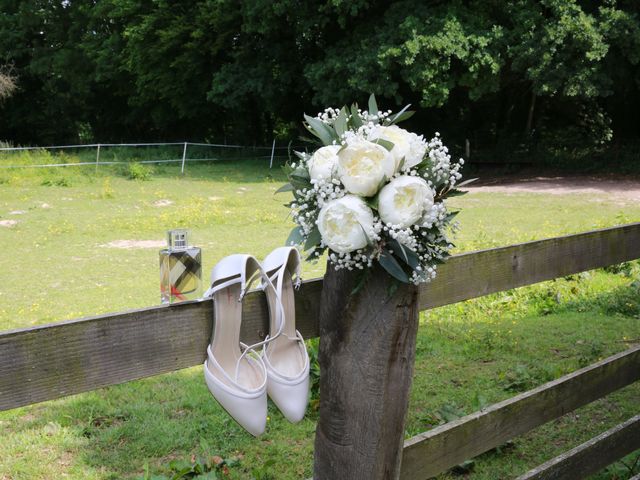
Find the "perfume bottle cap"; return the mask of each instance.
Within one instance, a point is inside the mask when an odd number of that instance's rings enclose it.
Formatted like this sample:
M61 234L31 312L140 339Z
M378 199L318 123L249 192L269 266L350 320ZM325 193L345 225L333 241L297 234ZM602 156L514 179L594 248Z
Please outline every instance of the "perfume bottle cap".
M169 248L186 248L189 246L188 239L189 235L189 231L185 229L175 229L167 232L167 240Z

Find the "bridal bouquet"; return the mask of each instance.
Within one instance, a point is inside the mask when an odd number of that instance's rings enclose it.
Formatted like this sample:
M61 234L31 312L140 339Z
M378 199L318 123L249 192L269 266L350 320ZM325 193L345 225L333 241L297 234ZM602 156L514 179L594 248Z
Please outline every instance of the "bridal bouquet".
M289 182L277 191L292 191L294 198L288 205L297 224L286 243L292 245L297 244L310 253L307 259L316 259L326 251L335 268L359 269L365 271L377 262L398 281L417 284L429 281L435 277L437 264L442 262L452 246L447 236L456 212L448 212L444 202L446 197L461 194L455 187L461 176L462 159L453 162L438 133L428 142L421 136L398 127L397 123L410 117L414 112L408 111L408 106L395 115L390 111L379 111L373 94L365 111L354 105L337 110L330 107L315 117L305 116L305 127L324 145L311 153L295 152L299 160L285 167Z

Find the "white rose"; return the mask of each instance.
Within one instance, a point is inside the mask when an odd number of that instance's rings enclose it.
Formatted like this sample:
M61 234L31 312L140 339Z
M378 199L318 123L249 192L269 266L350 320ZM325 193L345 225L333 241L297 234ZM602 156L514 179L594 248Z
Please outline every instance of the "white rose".
M359 139L351 142L338 153L338 175L341 182L349 193L367 197L375 195L381 182L385 178L391 178L395 172L395 161L388 151L383 147L368 141Z
M320 180L327 180L331 179L333 172L336 167L338 161L337 152L341 147L337 145L330 145L319 148L311 157L308 164L308 168L311 179Z
M371 140L381 139L386 140L394 144L391 153L396 163L396 170L400 165L404 157L403 169L407 169L420 163L424 157L426 150L426 144L422 138L416 134L403 129L395 125L390 126L379 126L372 131L371 136Z
M347 195L341 198L331 201L324 205L319 214L318 221L318 227L324 243L332 250L339 253L348 253L366 247L373 230L373 223L374 219L372 211L361 198L353 195Z
M378 211L381 219L386 223L398 225L402 228L406 228L415 224L422 217L424 212L431 209L434 201L433 193L424 179L413 176L401 176L394 179L381 190L378 197Z

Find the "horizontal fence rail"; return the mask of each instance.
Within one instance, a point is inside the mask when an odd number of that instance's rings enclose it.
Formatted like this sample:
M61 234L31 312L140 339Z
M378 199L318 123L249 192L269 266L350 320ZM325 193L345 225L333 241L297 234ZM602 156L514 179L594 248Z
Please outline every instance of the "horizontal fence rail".
M202 363L212 331L212 300L171 304L0 333L0 411L181 369ZM432 283L422 286L420 293L420 309L424 310L488 294L630 260L640 258L640 222L623 226L453 256L439 268L438 276ZM306 339L318 336L318 309L322 284L321 280L306 281L296 296L297 327ZM268 333L268 312L264 293L254 292L245 297L241 337L246 344L256 343Z
M51 146L34 146L12 147L0 147L0 152L5 151L23 151L38 150L61 149L73 149L107 147L126 147L149 146L181 146L185 144L189 145L209 147L234 148L271 150L272 148L279 149L288 149L288 146L253 146L226 144L218 144L191 142L156 142L154 143L104 143L82 144L69 145Z
M183 173L185 165L191 162L218 161L222 159L224 155L206 155L202 158L188 158L187 153L188 147L213 148L220 150L230 149L237 151L251 151L257 154L246 156L239 156L234 153L232 158L236 160L268 158L270 168L272 168L274 159L288 158L290 150L305 150L305 146L276 146L275 139L271 146L258 146L185 142L119 143L101 143L49 146L41 146L0 147L0 169L42 168L87 166L118 165L130 163L126 160L118 161L114 155L111 160L101 160L101 149L104 158L106 148L111 154L114 149L120 148L151 147L182 147L182 157L174 159L155 159L135 160L136 163L155 164L181 163ZM10 164L12 154L17 152L46 151L62 152L69 149L78 152L89 149L96 149L95 160L71 162L56 162L41 164ZM8 159L8 163L3 161Z
M516 480L581 480L598 471L635 450L640 444L640 414L623 423L534 469ZM635 476L634 479L640 478L640 476Z
M640 379L640 345L536 388L484 409L416 436L406 441L403 449L401 480L420 480L432 477L471 458L501 445L507 441L534 428L605 396ZM539 478L566 478L561 476Z

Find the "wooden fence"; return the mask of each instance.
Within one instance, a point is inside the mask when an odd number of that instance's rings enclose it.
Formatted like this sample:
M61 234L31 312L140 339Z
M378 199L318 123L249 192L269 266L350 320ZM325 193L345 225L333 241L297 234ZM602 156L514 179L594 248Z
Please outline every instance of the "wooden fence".
M212 303L206 300L136 310L0 333L0 411L40 402L201 364L212 332ZM403 452L401 479L406 480L429 478L532 429L640 379L640 345L507 400L407 440ZM436 281L420 288L420 309L424 310L584 271L640 258L640 222L623 226L453 256L441 267ZM520 479L582 478L640 447L640 415L529 472ZM306 281L296 296L297 325L305 339L318 336L318 307L322 284L321 280ZM262 339L268 330L267 305L263 293L253 291L245 301L241 337L246 344Z

